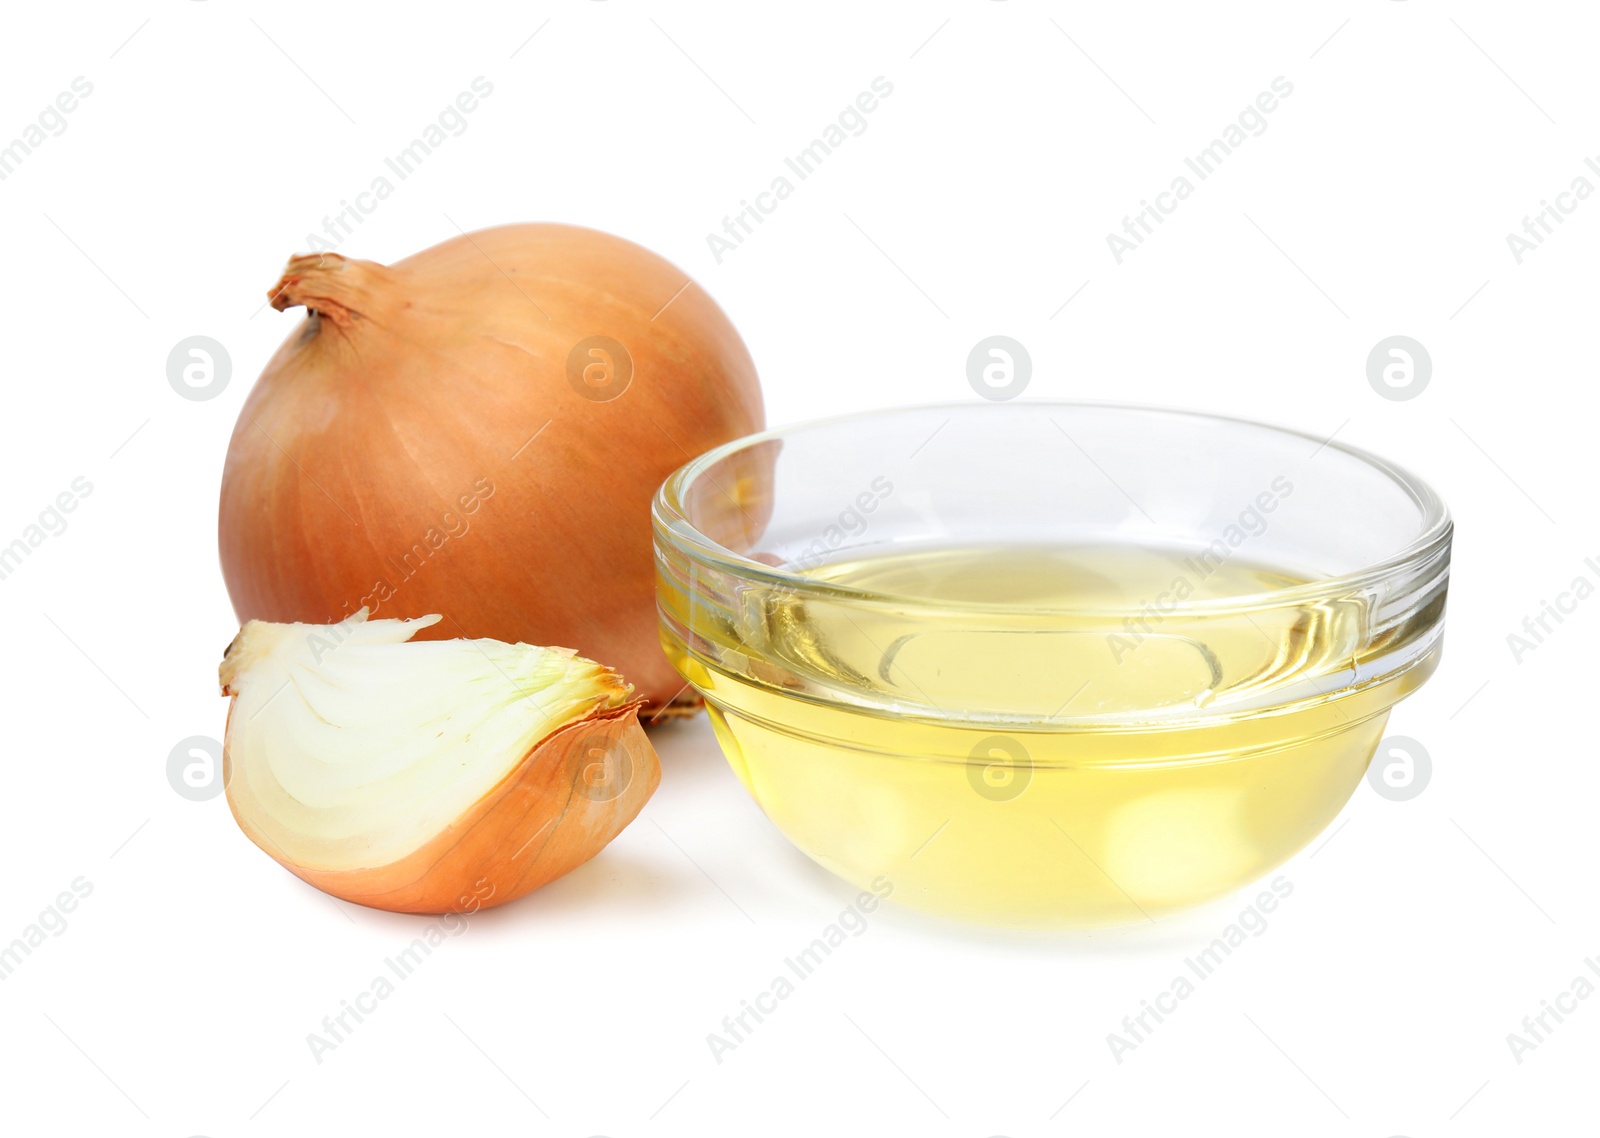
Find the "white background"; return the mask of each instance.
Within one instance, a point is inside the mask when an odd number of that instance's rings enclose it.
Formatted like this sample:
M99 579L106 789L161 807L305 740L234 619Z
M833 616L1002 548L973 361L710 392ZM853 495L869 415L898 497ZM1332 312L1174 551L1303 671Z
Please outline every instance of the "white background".
M0 142L15 136L80 75L94 91L0 186L5 369L0 539L8 543L80 475L94 491L0 588L7 637L0 941L15 937L78 876L94 891L0 987L0 1104L6 1132L190 1135L417 1133L464 1125L492 1134L899 1133L982 1136L1117 1132L1407 1136L1592 1132L1600 999L1590 999L1519 1065L1505 1039L1600 954L1593 715L1600 600L1590 600L1518 664L1505 638L1600 555L1594 507L1594 308L1600 201L1588 200L1518 265L1505 238L1600 155L1595 26L1583 5L1396 2L1083 7L1062 3L355 5L152 3L8 6L1 35ZM214 553L216 495L228 433L253 377L300 316L261 309L280 264L480 75L494 94L340 249L387 262L465 230L516 220L568 220L627 235L677 262L727 308L762 370L771 424L874 406L969 398L965 355L982 336L1010 334L1032 352L1031 397L1175 403L1278 422L1380 451L1434 482L1459 524L1443 667L1389 724L1432 753L1432 783L1404 804L1361 787L1329 837L1285 867L1295 892L1246 946L1120 1065L1105 1039L1241 909L1245 897L1154 927L1085 937L1017 936L882 910L738 1050L716 1063L705 1040L850 902L851 892L787 846L740 790L701 719L657 736L666 778L638 821L594 862L452 939L319 1066L305 1037L377 976L423 921L338 904L290 877L240 835L220 798L191 803L168 787L165 758L180 738L222 733L214 667L235 629ZM705 239L879 75L895 86L868 123L721 265ZM1141 248L1117 265L1105 239L1279 75L1294 94ZM1369 349L1390 334L1415 336L1432 353L1432 384L1407 403L1379 397L1364 374ZM167 352L196 333L226 345L234 376L218 398L188 402L167 384Z

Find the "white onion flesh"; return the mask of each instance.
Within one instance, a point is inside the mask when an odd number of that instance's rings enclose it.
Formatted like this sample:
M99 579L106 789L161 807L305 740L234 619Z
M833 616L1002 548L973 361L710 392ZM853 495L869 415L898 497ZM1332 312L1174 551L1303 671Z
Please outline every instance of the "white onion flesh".
M410 640L441 618L367 620L365 609L338 626L248 622L229 651L221 672L225 690L235 696L227 731L227 792L237 817L249 819L259 838L307 870L339 872L395 863L437 837L510 774L540 741L563 726L626 702L631 689L611 671L568 650L486 640Z

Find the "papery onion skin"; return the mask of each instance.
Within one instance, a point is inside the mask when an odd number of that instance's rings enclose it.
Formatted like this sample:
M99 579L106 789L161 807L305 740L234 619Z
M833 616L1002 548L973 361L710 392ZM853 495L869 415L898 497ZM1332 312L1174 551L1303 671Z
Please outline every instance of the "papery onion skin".
M219 548L225 578L239 621L333 623L365 605L384 618L442 612L446 619L426 635L568 645L623 672L655 718L684 687L657 642L649 504L657 485L678 465L714 446L762 429L763 407L754 365L739 335L714 301L672 264L623 239L568 225L513 225L461 235L388 267L329 254L296 257L272 293L275 308L305 305L311 312L274 355L246 401L230 443L219 508ZM631 361L632 379L617 397L599 401L569 377L569 356L593 336L619 342Z
M602 712L547 735L516 767L510 775L451 826L414 853L389 865L362 870L322 871L296 865L229 802L237 823L254 843L307 883L342 900L389 911L424 914L477 911L510 902L560 877L592 858L633 820L660 783L660 764L638 721L638 702ZM585 787L596 742L629 759L630 776L616 798L592 795ZM228 778L228 756L224 754L224 778Z

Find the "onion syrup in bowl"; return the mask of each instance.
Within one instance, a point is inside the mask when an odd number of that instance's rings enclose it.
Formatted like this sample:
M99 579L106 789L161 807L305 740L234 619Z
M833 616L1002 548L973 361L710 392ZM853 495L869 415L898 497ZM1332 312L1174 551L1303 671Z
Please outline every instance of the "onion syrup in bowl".
M654 507L662 641L676 668L703 697L729 763L777 828L810 857L859 886L886 878L896 902L971 921L1032 926L1087 926L1138 922L1235 891L1279 865L1324 829L1360 782L1395 704L1437 666L1448 572L1451 523L1440 499L1414 476L1363 452L1293 432L1225 418L1150 409L1062 404L1005 404L884 411L758 435L709 452L668 479Z

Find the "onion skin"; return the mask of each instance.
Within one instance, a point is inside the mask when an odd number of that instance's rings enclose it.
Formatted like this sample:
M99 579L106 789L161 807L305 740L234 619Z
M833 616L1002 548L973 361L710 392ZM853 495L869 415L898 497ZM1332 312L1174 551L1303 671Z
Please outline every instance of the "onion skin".
M735 329L713 301L672 264L620 238L567 225L513 225L462 235L387 267L330 254L295 257L270 295L277 309L304 304L311 312L274 355L247 399L230 443L219 508L219 553L238 621L333 623L365 605L383 617L446 616L425 635L567 645L624 673L653 714L661 714L684 686L658 646L649 506L656 487L674 468L712 447L763 428L763 407L754 365ZM599 335L621 343L632 361L632 382L612 400L588 399L569 378L569 357L580 342Z
M510 774L444 831L411 854L391 864L362 870L320 871L296 865L229 802L236 821L249 839L298 877L322 891L351 902L388 911L425 914L473 912L507 903L565 874L592 858L633 820L659 784L661 772L658 758L638 722L639 702L604 710L561 728L539 741ZM593 777L593 751L606 751L606 764L613 767L626 756L626 773L614 793L588 791L585 777ZM224 749L224 780L232 768Z

